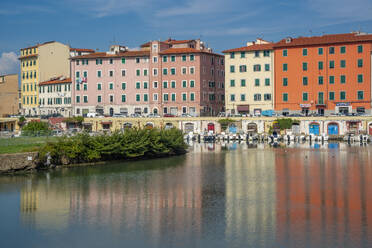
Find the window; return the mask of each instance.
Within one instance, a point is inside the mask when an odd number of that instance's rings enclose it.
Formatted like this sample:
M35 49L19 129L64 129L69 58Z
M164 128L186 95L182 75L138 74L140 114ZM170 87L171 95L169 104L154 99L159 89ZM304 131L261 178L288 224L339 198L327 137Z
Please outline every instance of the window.
M346 48L347 47L344 46L340 47L340 52L341 54L345 54L346 52Z
M230 101L234 102L235 100L235 94L230 94Z
M261 71L261 65L257 64L253 65L253 71Z
M163 88L168 88L168 82L167 81L163 81Z
M167 68L163 68L163 75L167 75L168 73L168 69Z
M359 100L363 100L364 98L364 91L358 91L357 94L357 99Z
M303 78L302 82L304 86L307 86L308 84L308 77L303 77Z
M346 82L346 76L345 75L341 75L340 78L340 82L341 84L345 84Z
M111 59L113 58L109 59L109 64L113 64L113 59Z
M322 92L318 92L318 104L324 104L324 93Z
M99 79L102 75L102 71L97 71L97 77L99 77Z
M136 63L140 63L140 58L136 58L135 61L136 59Z
M358 53L363 53L363 45L359 45L358 48Z
M158 95L159 94L155 93L153 95L153 101L158 101Z
M307 48L303 48L302 52L303 56L307 56L308 55L308 51Z
M175 62L176 61L176 57L177 56L173 55L171 57L171 62Z
M112 103L114 101L114 97L115 96L111 95L109 97L110 102Z
M318 76L318 83L319 85L323 85L324 81L324 80L323 76Z
M358 74L357 78L358 82L359 83L363 83L363 74Z
M340 100L346 100L346 92L345 91L341 91L340 94Z
M163 60L163 62L167 62L168 58L167 56L162 56Z
M155 55L153 58L153 63L157 63L158 61L158 59Z
M255 86L260 86L260 79L255 79Z
M323 55L323 48L318 48L318 55Z
M287 71L288 69L288 65L289 64L285 63L283 65L283 71Z
M235 87L235 80L230 80L230 87Z
M242 72L246 72L247 70L247 69L246 65L240 65L239 67L239 71Z
M232 65L230 67L230 72L233 73L235 72L235 67L236 66Z
M182 82L182 87L185 88L187 87L187 82L188 81L184 80Z
M330 47L329 50L329 54L334 54L335 52L335 48L334 47Z
M140 76L141 72L140 74L141 70L140 69L136 69L136 76Z
M86 91L87 89L87 84L83 84L83 90Z
M153 88L158 88L158 82L154 81L153 84Z
M288 56L288 52L287 49L284 49L282 53L283 57L287 57Z
M186 61L186 55L182 55L182 61Z
M245 52L243 50L240 54L242 55L239 57L244 58L245 58Z
M171 68L171 75L175 75L176 73L176 69L175 68Z
M307 92L303 92L302 95L302 101L308 101L308 93Z
M240 101L245 101L245 94L241 94L240 97Z
M122 58L121 60L123 65L124 64L126 63L126 58Z
M76 90L78 90L79 92L80 88L80 83L77 83L76 86ZM50 91L48 86L48 93ZM28 84L27 86L27 92L28 90Z
M193 101L195 100L195 93L190 93L190 100Z
M114 71L110 70L109 72L109 76L112 77L113 77Z
M122 70L121 73L123 77L126 76L126 70Z
M187 101L187 94L186 93L182 93L182 99L183 101Z
M329 100L335 100L335 92L329 92Z
M121 85L122 90L125 90L126 88L126 83L124 81Z
M121 102L126 102L126 95L122 95L121 98Z
M254 101L261 101L261 94L254 94Z
M265 78L265 86L270 86L270 79L269 78Z
M195 81L194 80L190 80L190 86L191 88L195 87Z
M346 61L345 60L341 60L340 62L340 66L341 68L345 68L346 66Z
M194 61L195 59L195 57L192 53L190 56L190 61Z
M270 64L265 64L265 71L270 71Z
M136 94L136 101L139 102L141 98L140 94Z
M175 81L171 81L171 88L176 88L176 82Z
M187 68L186 67L182 67L182 74L186 74L187 72Z
M84 103L88 103L88 96L83 96Z
M148 82L143 82L143 87L144 89L148 89Z
M308 63L307 62L303 62L302 68L303 66L303 71L307 71L308 65Z
M173 93L171 95L171 101L174 101L172 102L176 101L176 95L177 94Z
M264 100L266 101L270 101L271 99L271 94L264 94Z
M158 69L157 68L153 68L153 75L156 76L158 75Z
M260 51L255 51L255 57L259 57L260 53Z
M114 86L114 84L113 83L109 83L109 89L112 90L113 90Z
M245 79L241 79L241 85L239 86L244 87L246 86L246 80Z
M140 89L140 85L141 83L140 82L136 82L136 89Z
M80 78L80 72L78 71L76 71L76 78Z
M332 59L329 63L329 68L333 69L335 67L334 62Z
M230 54L230 58L233 59L235 58L235 53L233 52L231 53Z
M264 52L263 50L264 57L269 57L270 55L270 51L269 50L265 50Z
M148 69L144 69L143 71L143 75L146 76L148 75Z
M143 96L143 100L144 102L148 102L148 94L144 94Z
M195 68L194 67L190 67L189 70L190 70L190 74L194 74L195 70ZM213 68L212 70L212 76L213 74Z
M283 78L282 82L283 84L283 86L288 86L288 78Z
M334 84L335 82L335 77L333 76L329 76L329 82L330 84Z
M363 59L358 59L358 62L357 63L359 68L363 67Z

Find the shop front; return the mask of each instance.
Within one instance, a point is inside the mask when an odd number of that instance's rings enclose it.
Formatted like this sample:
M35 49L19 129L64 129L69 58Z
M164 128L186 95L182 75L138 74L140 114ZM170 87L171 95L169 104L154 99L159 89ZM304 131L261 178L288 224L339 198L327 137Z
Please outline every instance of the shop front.
M346 103L342 102L343 103L336 103L335 112L340 114L344 114L344 115L348 114L352 112L352 107L350 103Z
M350 134L354 134L355 135L359 134L359 131L362 124L361 125L361 121L347 121L346 124L348 133Z
M240 114L249 114L249 105L237 105L237 112Z
M308 116L310 112L310 110L311 104L300 104L301 109L301 113L305 115L306 116Z

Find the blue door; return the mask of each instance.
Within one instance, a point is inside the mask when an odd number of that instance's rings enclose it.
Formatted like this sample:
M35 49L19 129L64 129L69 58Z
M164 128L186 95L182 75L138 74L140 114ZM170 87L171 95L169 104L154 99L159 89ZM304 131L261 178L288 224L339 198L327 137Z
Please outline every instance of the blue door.
M331 124L329 124L328 127L328 135L338 135L339 133L339 128L337 124L333 123Z
M237 127L233 124L232 123L229 127L229 133L231 133L235 134L237 131Z
M315 135L319 135L320 133L320 131L319 124L313 123L315 124L310 124L309 127L309 133Z

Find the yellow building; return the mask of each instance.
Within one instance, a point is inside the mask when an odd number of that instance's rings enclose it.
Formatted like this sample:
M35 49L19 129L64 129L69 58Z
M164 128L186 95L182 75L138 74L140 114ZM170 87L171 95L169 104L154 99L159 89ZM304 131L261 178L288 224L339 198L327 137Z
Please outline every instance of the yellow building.
M63 76L70 77L70 69L69 58L70 50L68 46L58 42L53 41L47 42L30 47L24 48L20 50L21 81L22 101L22 113L25 115L40 115L39 106L39 82L46 81L53 77Z
M258 38L256 42L248 42L246 46L238 48L222 51L225 55L225 109L228 114L254 114L259 115L264 110L273 110L274 94L274 59L273 44Z

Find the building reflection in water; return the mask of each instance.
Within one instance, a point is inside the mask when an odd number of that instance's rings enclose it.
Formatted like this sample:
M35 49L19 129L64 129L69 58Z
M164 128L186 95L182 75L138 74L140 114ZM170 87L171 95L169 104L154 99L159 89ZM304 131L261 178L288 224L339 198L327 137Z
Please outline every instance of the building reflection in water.
M277 240L291 247L371 247L372 228L372 189L371 185L372 179L372 167L370 149L358 147L352 147L346 150L346 145L342 144L340 149L315 151L310 149L278 149L275 156L276 180L276 198Z

